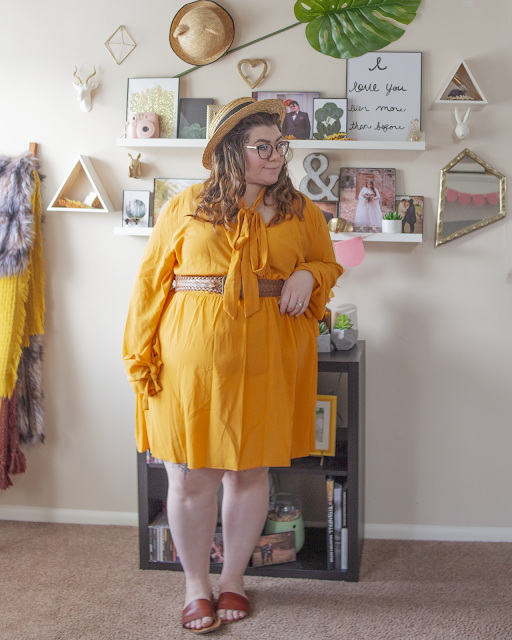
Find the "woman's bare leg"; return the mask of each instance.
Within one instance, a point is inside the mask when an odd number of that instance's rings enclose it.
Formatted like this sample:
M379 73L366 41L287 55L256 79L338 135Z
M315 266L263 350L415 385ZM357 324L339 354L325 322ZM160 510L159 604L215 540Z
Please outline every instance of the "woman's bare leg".
M243 575L256 545L261 535L267 516L269 501L268 466L244 471L226 471L222 480L223 484L222 523L224 549L224 561L219 583L221 592L232 592L245 596L243 584ZM229 620L237 620L245 617L246 613L241 611L223 610L218 610L219 618Z
M167 510L172 539L175 544L186 578L186 587L185 606L197 599L210 599L212 592L209 577L211 548L217 522L217 493L225 471L216 469L200 469L188 470L187 466L165 462L169 483ZM198 629L209 626L214 622L210 616L187 623L187 628Z

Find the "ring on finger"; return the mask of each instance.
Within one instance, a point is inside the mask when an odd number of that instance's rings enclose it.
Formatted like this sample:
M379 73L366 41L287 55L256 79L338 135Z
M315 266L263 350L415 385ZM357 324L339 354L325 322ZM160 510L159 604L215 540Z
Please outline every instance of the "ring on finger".
M301 307L303 306L303 303L302 302L298 302L297 301L296 306Z

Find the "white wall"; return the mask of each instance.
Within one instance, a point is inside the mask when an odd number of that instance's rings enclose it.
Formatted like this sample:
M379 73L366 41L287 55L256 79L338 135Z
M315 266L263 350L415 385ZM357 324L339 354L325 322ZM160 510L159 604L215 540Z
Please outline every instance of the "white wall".
M512 447L511 340L512 282L512 222L509 218L436 249L433 241L440 169L467 146L505 175L509 172L510 124L510 3L505 0L423 0L417 17L391 51L423 51L423 126L427 141L426 152L329 152L332 172L342 165L396 167L398 192L425 195L425 241L421 246L367 243L364 263L342 276L335 302L348 301L358 305L361 337L367 339L367 465L366 518L370 531L412 531L422 527L491 527L512 533L510 451ZM47 284L45 385L47 443L28 452L28 472L14 478L14 486L0 495L0 517L80 517L80 512L115 512L130 523L137 508L133 417L134 401L121 360L121 340L130 286L146 241L142 238L113 236L113 227L120 225L120 214L49 212L43 229ZM147 10L133 0L111 3L93 0L82 6L56 0L47 3L11 3L3 8L0 32L3 64L0 69L0 150L7 155L17 155L35 140L46 176L42 199L46 206L79 154L89 155L115 206L120 209L123 189L151 189L153 177L205 178L198 150L142 150L144 180L128 179L128 150L116 147L115 139L123 133L127 77L171 76L188 68L168 47L169 24L183 2L155 0ZM345 97L345 62L320 55L308 45L302 25L245 49L182 78L181 97L212 97L219 105L251 91L239 76L235 64L244 57L267 59L270 71L260 90L317 90L325 97ZM490 104L470 117L471 134L466 142L453 141L453 116L433 102L460 58L464 57ZM294 23L293 0L221 1L235 20L235 46ZM139 45L121 66L116 66L102 44L121 23ZM90 114L80 112L71 80L75 64L80 76L88 76L95 64L99 83ZM291 172L300 180L304 151L296 152Z

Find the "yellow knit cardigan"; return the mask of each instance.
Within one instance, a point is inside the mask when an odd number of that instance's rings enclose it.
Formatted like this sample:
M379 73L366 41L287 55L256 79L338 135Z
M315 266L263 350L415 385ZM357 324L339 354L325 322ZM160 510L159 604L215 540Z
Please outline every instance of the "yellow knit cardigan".
M16 384L18 367L23 347L28 347L30 336L44 333L44 265L42 249L41 220L40 181L38 174L34 169L33 173L34 183L34 189L31 200L34 217L34 240L27 268L21 275L0 277L0 398L10 398Z

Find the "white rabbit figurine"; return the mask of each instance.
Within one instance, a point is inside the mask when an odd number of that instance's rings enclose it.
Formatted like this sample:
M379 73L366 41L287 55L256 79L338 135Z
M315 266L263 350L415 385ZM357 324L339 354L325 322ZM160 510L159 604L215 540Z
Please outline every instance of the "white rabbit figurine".
M455 116L457 123L455 130L455 134L457 138L461 140L466 138L469 134L469 127L467 123L470 113L470 108L468 108L462 120L461 119L458 109L455 106Z

